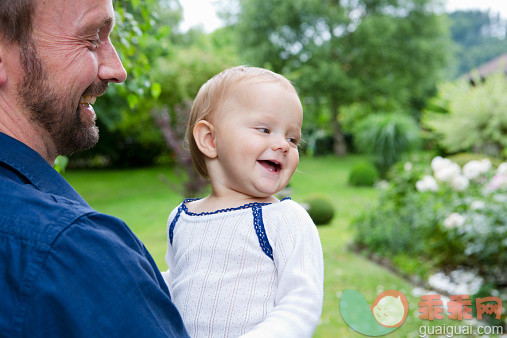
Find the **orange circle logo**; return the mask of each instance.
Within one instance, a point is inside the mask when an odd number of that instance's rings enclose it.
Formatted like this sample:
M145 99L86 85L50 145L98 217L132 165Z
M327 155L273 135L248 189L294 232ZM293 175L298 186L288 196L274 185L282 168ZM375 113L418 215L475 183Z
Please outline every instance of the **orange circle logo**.
M381 325L385 327L399 327L406 319L408 312L408 302L406 296L402 293L396 290L388 290L379 294L371 306L371 310L376 321Z

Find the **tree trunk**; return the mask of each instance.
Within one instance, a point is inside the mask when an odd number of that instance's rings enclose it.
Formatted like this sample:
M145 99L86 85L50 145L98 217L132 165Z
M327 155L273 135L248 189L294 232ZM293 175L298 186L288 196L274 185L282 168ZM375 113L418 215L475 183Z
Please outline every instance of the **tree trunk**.
M331 116L331 120L333 136L333 141L334 155L342 157L348 154L347 153L345 139L342 130L341 125L338 119L338 105L335 100L331 99L330 102Z

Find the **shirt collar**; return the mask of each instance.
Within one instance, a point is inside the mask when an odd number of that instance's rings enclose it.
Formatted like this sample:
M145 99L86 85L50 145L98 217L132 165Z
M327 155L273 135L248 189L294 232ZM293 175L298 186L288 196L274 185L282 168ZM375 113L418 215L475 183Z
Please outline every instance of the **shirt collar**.
M3 162L11 167L24 177L34 186L39 190L54 195L61 196L79 203L88 206L86 202L59 173L51 167L51 165L35 151L23 143L7 135L0 132L0 162Z

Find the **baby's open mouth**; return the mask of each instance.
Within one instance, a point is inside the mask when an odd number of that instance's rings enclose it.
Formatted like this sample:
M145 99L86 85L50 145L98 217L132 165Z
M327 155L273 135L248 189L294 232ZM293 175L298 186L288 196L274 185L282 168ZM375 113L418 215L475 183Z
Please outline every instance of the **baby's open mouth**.
M268 160L258 160L259 164L265 168L276 173L280 171L282 166L281 165L280 163L274 161Z

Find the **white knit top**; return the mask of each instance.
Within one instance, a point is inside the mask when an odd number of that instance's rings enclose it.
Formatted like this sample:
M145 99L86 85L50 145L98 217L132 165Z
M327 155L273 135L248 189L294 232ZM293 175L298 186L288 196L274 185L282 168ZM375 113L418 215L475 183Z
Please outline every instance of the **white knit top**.
M166 259L169 268L164 274L174 303L180 312L187 330L191 337L237 337L243 335L250 337L311 337L318 323L321 314L323 297L323 256L318 232L307 212L298 204L288 198L271 204L252 203L242 207L199 214L189 212L184 202L170 213L168 224L168 248Z

